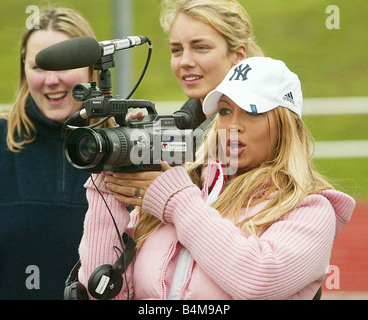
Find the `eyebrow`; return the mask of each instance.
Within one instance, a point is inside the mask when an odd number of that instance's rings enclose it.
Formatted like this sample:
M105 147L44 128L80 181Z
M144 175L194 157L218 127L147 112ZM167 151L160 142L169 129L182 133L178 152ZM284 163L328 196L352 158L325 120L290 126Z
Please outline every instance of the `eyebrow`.
M211 41L210 39L204 38L198 38L200 39L195 39L190 41L190 44L194 44L199 43L203 41ZM174 46L180 45L181 43L182 42L177 42L173 41L175 42L169 42L169 45Z
M218 103L223 102L228 104L229 106L230 104L230 102L226 100L220 99Z

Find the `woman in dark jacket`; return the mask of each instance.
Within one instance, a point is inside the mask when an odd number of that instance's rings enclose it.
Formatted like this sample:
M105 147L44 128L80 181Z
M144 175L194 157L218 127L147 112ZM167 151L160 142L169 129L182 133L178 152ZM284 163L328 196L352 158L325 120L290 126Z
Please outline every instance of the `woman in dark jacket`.
M39 51L58 42L79 36L95 36L91 26L79 13L67 8L47 8L40 13L39 25L26 30L23 36L20 53L20 77L19 86L13 108L0 116L0 251L0 299L62 299L65 280L78 257L78 246L82 233L83 218L87 207L84 184L90 174L74 168L65 159L61 131L63 122L82 107L82 103L74 100L71 93L74 83L87 82L98 77L92 67L61 71L43 71L35 64L35 57Z

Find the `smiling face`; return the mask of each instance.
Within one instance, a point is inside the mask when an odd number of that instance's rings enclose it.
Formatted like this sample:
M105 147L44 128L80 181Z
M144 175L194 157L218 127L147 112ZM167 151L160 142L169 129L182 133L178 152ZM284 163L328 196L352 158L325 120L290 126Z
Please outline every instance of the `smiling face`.
M226 156L232 158L237 158L238 169L243 172L257 167L262 163L268 160L271 160L271 156L276 146L278 138L278 125L274 113L271 111L259 114L253 114L246 111L239 107L230 99L223 94L218 104L218 130L222 129L226 131L226 135L219 135L221 146L226 152ZM238 133L233 136L232 132Z
M215 29L209 25L182 13L175 18L170 33L170 49L172 53L171 64L172 69L179 82L185 94L190 98L198 98L203 100L208 93L212 90L220 83L232 66L245 57L245 47L242 46L239 50L241 54L237 52L233 53L229 53L225 38Z
M50 30L39 30L32 33L28 40L26 49L25 64L25 73L30 93L41 113L48 119L58 122L63 122L71 115L82 108L82 102L75 101L72 96L72 88L77 83L84 83L90 81L89 71L88 67L70 70L60 71L46 71L38 68L35 62L35 58L38 52L52 45L71 38L63 32Z

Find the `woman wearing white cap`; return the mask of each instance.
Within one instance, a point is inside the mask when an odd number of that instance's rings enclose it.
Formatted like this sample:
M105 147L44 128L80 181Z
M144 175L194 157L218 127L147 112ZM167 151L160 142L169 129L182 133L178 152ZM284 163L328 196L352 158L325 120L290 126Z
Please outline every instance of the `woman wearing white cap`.
M218 111L214 124L194 163L169 169L164 165L165 172L153 181L139 180L139 175L123 174L123 180L101 174L94 178L114 217L120 233L126 232L131 235L137 244L137 251L123 276L130 285L114 291L110 273L94 286L90 285L92 272L102 264L114 264L117 258L114 249L119 243L117 232L106 207L92 182L87 183L87 195L90 206L86 216L84 233L80 248L82 266L79 272L79 279L93 297L128 299L312 299L325 278L334 240L352 214L356 202L349 196L336 190L312 168L309 150L309 136L301 118L302 108L302 93L298 77L287 68L283 62L269 58L256 57L243 60L231 69L219 86L205 98L203 109L206 114ZM131 203L142 207L130 214L125 210L125 203ZM116 183L126 183L118 188L126 195L114 194ZM141 192L141 199L134 196L138 188Z

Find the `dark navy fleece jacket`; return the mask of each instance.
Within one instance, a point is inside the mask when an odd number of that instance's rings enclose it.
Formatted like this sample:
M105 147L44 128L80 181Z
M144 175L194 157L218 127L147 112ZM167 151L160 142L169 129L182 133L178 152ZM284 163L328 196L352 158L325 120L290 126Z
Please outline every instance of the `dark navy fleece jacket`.
M74 264L78 261L78 247L82 234L83 221L87 208L85 190L83 186L89 174L71 166L63 154L63 142L61 138L61 125L53 122L43 117L31 98L27 111L37 129L37 137L33 143L25 145L24 149L17 153L9 151L6 144L7 123L4 119L0 119L0 299L62 299L65 281Z

